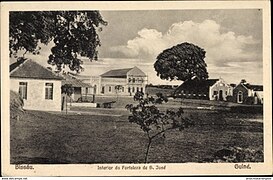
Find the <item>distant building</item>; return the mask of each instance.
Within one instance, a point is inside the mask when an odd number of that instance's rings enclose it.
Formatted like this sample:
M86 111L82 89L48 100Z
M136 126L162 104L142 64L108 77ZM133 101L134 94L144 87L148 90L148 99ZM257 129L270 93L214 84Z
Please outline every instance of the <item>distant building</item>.
M253 85L246 83L239 83L233 90L233 95L231 101L236 103L249 104L263 104L263 86L261 85Z
M93 100L94 89L90 84L82 82L82 80L78 79L74 76L69 73L63 73L62 75L64 79L62 82L62 85L69 84L73 87L73 93L71 96L71 100L74 101L88 101Z
M103 74L98 77L93 76L90 81L91 85L95 88L95 94L108 95L116 95L117 93L121 95L133 95L138 91L140 91L145 92L145 88L147 83L147 75L141 70L137 67L132 67L134 68L120 69L110 70ZM116 87L120 87L117 90Z
M200 99L227 101L227 96L231 96L232 94L232 87L228 84L221 78L219 79L215 79L199 80L196 78L189 80L186 81L182 84L174 91L174 95L175 97L179 97L193 99Z
M10 89L14 91L19 93L22 98L24 102L24 109L30 110L51 111L61 111L61 89L63 77L57 75L50 70L29 59L23 61L19 61L14 63L10 65Z

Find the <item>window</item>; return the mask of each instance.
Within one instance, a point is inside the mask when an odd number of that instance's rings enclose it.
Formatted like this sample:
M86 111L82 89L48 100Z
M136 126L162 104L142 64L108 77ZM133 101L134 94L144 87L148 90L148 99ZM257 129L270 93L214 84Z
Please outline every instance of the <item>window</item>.
M137 92L139 92L139 87L137 87Z
M131 82L131 78L129 78L128 80L129 84Z
M22 98L23 99L27 99L27 82L19 82L19 94Z
M131 92L131 88L129 86L128 88L128 92L130 93Z
M111 86L109 86L109 92L111 92Z
M105 88L103 85L102 88L101 93L104 94Z
M143 87L141 87L141 92L143 92Z
M135 78L133 78L132 82L135 83Z
M213 91L213 95L217 95L219 93L217 91Z
M45 83L45 99L51 99L52 101L53 97L53 83Z
M133 86L132 88L132 92L134 93L135 92L135 88Z

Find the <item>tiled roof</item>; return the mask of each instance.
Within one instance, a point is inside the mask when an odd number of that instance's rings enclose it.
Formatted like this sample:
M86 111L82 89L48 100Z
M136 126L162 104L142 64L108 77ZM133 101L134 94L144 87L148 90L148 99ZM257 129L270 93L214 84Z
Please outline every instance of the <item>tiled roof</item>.
M50 70L46 68L41 65L30 59L26 59L28 60L20 61L16 62L10 65L10 77L15 78L21 78L40 79L59 80L60 80L64 79L60 76L54 73Z
M73 85L71 86L74 87L92 87L92 86L88 84L83 82L80 80L73 77L70 77L72 76L65 74L67 75L63 75L63 76L65 80L62 81L62 85L69 84Z
M208 92L210 86L211 86L216 83L219 79L215 79L201 80L193 79L195 80L188 80L186 81L178 87L175 91L175 92L179 92L183 90L197 92L203 93Z
M124 78L126 77L128 72L134 68L127 68L125 69L119 69L111 70L101 75L101 77L113 77L120 78Z
M246 88L256 91L263 91L263 86L261 85L255 85L247 84L243 84Z
M79 80L77 80L73 79L75 80L64 80L62 81L62 85L69 84L73 85L71 86L74 87L93 87L91 85L84 83Z

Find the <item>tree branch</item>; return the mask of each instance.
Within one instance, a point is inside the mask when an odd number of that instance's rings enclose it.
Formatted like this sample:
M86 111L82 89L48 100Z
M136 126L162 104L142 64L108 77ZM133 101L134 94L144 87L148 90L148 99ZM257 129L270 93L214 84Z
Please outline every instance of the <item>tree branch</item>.
M175 128L171 127L166 129L165 129L161 131L150 137L152 139L161 134L169 130L175 129L179 127L173 127Z
M23 58L25 58L25 54L29 51L27 49L23 54Z

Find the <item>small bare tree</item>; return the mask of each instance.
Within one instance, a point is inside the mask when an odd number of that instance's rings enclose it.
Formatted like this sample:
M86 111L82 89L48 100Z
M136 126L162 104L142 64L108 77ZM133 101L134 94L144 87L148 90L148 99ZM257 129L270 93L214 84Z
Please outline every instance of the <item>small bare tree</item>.
M115 88L116 93L117 97L117 103L118 101L118 95L122 89L124 87L121 85L116 85Z
M65 101L66 105L66 115L67 113L67 97L70 97L71 99L71 95L74 93L74 89L71 84L66 84L62 86L61 89L61 93L66 95L65 100L66 98L66 103Z
M131 114L128 118L129 122L139 125L141 129L145 132L147 136L148 142L145 155L145 163L147 163L150 149L152 143L154 139L160 136L166 138L165 132L172 130L177 129L181 131L184 129L194 125L193 121L189 119L182 116L184 112L181 107L177 110L173 110L167 109L166 111L162 111L155 105L160 104L168 102L168 99L160 93L156 93L156 99L151 96L144 97L144 92L137 92L134 97L134 101L138 101L138 105L128 104L126 105L126 109L130 110Z

